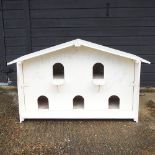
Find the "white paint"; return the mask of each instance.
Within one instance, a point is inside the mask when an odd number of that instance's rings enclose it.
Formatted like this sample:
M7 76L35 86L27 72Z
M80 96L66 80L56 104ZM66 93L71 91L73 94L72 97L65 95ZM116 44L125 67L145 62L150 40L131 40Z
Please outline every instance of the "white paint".
M64 83L64 79L53 79L52 81L53 85L57 85L57 86L65 84Z
M17 62L18 86L20 121L29 118L60 118L85 119L89 118L96 119L106 119L110 118L117 119L133 119L138 122L139 89L140 69L140 64L142 59L136 56L128 58L129 54L125 53L125 56L111 52L97 49L100 45L92 49L92 42L90 46L88 41L84 47L85 41L77 40L76 39L75 46L69 46L66 48L60 48L55 52L44 50L47 51L28 55L20 58L10 63ZM102 63L104 66L104 79L93 79L93 65L96 63ZM56 63L61 63L64 67L64 79L53 79L53 65ZM108 101L110 96L115 95L120 98L120 109L109 109ZM49 101L49 109L38 109L37 98L42 95L47 97ZM81 95L84 99L84 109L73 109L73 98L78 95ZM108 48L106 49L110 50L112 49ZM19 60L23 63L18 62Z
M96 85L100 86L105 85L105 80L103 79L93 79L93 83Z
M140 61L145 63L149 63L150 65L150 62L144 59L132 54L120 51L121 50L118 50L104 46L90 42L80 39L76 39L71 41L58 45L42 50L29 54L26 55L18 58L19 59L16 59L8 63L8 65L29 59L39 56L46 54L50 54L48 53L59 51L59 50L74 46L75 47L85 46L96 50L99 50L105 53L109 53L120 56L127 58L132 59L136 61Z
M24 115L26 111L25 110L24 92L24 88L23 83L24 83L23 70L23 66L21 62L18 62L17 65L17 80L18 94L19 108L19 110L20 122L24 121L24 116L22 115Z
M134 88L133 93L134 99L133 103L134 101L133 106L134 113L135 117L134 115L134 121L138 122L138 118L139 106L139 97L140 83L140 76L141 66L141 62L137 63L135 63L135 77L134 84Z

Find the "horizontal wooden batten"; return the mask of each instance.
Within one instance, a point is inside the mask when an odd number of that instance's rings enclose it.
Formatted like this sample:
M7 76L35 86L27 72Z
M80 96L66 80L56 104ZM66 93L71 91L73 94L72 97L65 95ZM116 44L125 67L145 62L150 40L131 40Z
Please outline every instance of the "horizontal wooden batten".
M24 37L18 37L14 38L6 38L6 46L26 46L26 38Z
M4 10L4 19L23 19L24 17L24 10Z
M5 18L4 23L6 29L10 28L15 29L21 28L25 28L25 24L24 21L25 23L24 19L6 19Z
M20 10L24 8L23 1L24 0L10 0L12 1L8 0L3 0L3 9L6 10Z
M112 0L104 0L106 1L98 0L85 0L85 3L84 3L81 1L76 1L76 3L75 3L71 0L52 0L46 0L46 4L43 0L31 0L30 3L30 8L33 9L53 9L58 8L62 9L63 8L69 9L70 8L97 8L106 7L106 3L110 3L110 6L113 8L121 8L119 7L128 8L128 7L135 8L135 7L137 8L150 7L148 8L155 7L154 1L152 0L147 1L145 0L137 1L132 1L132 3L127 0L118 0L120 1ZM9 9L13 10L22 9L24 8L23 1L24 0L5 0L4 2L3 9Z
M104 9L67 9L69 10L65 9L57 10L56 9L46 10L32 10L30 11L32 20L34 18L57 18L80 17L106 17L106 9L102 8ZM150 17L154 16L155 8L121 8L112 8L109 13L109 17L135 17L135 13L136 15L136 17ZM147 11L147 15L146 13Z
M26 47L24 46L17 46L15 47L7 47L6 50L6 55L11 55L14 54L12 55L17 54L23 55L27 53Z
M62 27L101 27L121 27L151 27L155 26L155 20L153 19L134 19L129 19L123 18L125 19L116 18L118 19L102 18L80 18L78 19L32 19L32 27L35 28L39 28Z
M114 19L119 19L117 18L124 19L135 19L140 18L138 19L154 18L155 16L153 13L153 12L155 9L155 8L151 8L152 10L152 12L150 14L150 15L145 14L147 15L131 16L130 14L126 13L128 15L121 15L113 13L114 15L110 14L112 15L107 16L106 13L106 9L102 10L99 12L97 12L92 10L86 11L88 10L83 9L84 15L79 15L78 11L81 12L80 10L76 10L76 12L71 15L70 11L69 11L63 15L56 12L60 12L61 11L51 12L54 10L33 10L30 12L32 20L33 19L74 19L91 18L95 18L99 19L102 18L109 19L107 18ZM9 20L18 19L23 19L24 17L24 11L23 9L21 10L4 10L4 19L6 20L11 19ZM144 8L149 10L151 9L149 8ZM148 10L143 10L144 12ZM66 10L63 11L66 12ZM97 10L99 9L94 9ZM118 7L117 9L119 9ZM124 9L126 9L125 7ZM152 16L151 14L152 13Z
M155 73L142 73L141 76L141 81L154 81Z
M143 37L155 36L155 27L148 28L146 27L134 27L130 28L122 27L117 27L112 28L110 27L90 28L85 26L85 28L60 28L38 28L40 29L33 28L31 29L32 33L32 37L52 37L75 36L79 37L83 36L87 36L87 37L91 36L102 37L129 37L133 36L138 37L138 36ZM7 31L13 32L17 31L15 30L9 30Z
M146 87L146 86L150 87L154 87L155 86L155 82L153 81L141 81L140 86L142 87Z
M145 55L150 54L151 55L155 55L155 45L150 46L152 45L142 45L144 46L140 45L115 45L113 46L114 45L110 46L110 47L124 51L134 54L140 55L144 54Z
M89 41L98 43L106 46L113 45L154 45L154 41L155 37L89 37L77 36L80 37L82 39L87 40ZM32 38L32 46L45 45L43 46L47 45L49 46L52 44L50 43L58 44L60 43L69 41L77 38L76 34L74 37L53 37L55 38L49 37L44 37L36 38ZM10 40L10 45L11 43L11 38Z
M31 19L32 24L32 28L48 28L59 27L61 28L66 27L70 28L75 27L80 27L78 28L85 27L94 27L99 28L108 27L112 28L119 27L134 27L132 28L141 27L153 27L155 26L155 22L154 17L149 17L151 18L74 18L62 19L64 18L58 19L53 18L47 19L41 19L43 18L35 19ZM24 19L5 19L4 23L6 28L23 28L25 27L24 23Z
M144 74L149 73L153 73L154 75L155 63L152 64L152 63L149 65L142 64L142 70L141 68L142 73L146 73ZM146 58L148 57L143 56L142 58L146 59L146 60L150 60ZM149 75L148 74L148 76L149 76Z
M17 29L5 29L5 33L6 37L15 37L13 38L21 37L25 37L26 35L26 30L23 28L19 28Z
M30 8L33 9L43 9L64 8L92 8L105 7L106 3L110 3L110 6L113 7L155 7L154 0L148 0L150 1L143 0L137 1L139 0L132 1L132 2L128 0L103 0L90 0L80 1L76 1L76 3L72 0L51 0L46 0L46 4L43 0L31 0L30 3Z

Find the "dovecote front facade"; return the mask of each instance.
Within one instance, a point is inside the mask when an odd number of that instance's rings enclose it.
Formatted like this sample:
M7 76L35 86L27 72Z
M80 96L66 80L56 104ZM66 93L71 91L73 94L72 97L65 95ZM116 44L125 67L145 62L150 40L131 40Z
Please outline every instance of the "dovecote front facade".
M132 54L127 53L100 45L80 39L74 40L36 52L21 57L8 63L8 65L15 63L17 64L17 78L18 88L19 108L20 122L24 121L24 119L132 119L137 122L138 120L139 98L140 76L141 62L150 63L150 62Z

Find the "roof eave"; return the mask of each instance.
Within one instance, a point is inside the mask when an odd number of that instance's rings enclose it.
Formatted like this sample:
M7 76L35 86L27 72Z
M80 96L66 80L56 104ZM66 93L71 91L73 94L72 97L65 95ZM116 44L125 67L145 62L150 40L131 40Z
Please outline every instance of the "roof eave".
M100 45L87 41L80 39L76 39L68 42L64 43L63 43L59 45L42 50L38 51L34 53L29 54L25 56L20 57L6 64L9 65L16 63L20 61L22 62L22 61L30 59L35 57L40 56L44 54L48 54L50 50L52 52L62 49L72 46L78 47L82 45L83 46L84 46L95 49L110 53L116 55L121 56L126 58L135 60L136 61L140 61L148 64L152 63L142 58L135 55L132 55L128 53L120 51L115 49ZM45 51L46 51L45 53L41 53L41 52ZM39 51L39 55L38 53Z

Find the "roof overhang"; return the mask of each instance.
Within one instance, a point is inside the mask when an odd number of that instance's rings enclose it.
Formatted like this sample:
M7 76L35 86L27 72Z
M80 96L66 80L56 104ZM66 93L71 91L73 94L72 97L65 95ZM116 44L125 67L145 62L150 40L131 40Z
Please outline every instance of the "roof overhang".
M91 48L102 51L103 52L104 52L120 56L126 58L134 60L137 62L142 62L150 64L150 62L140 57L133 54L128 53L120 51L121 50L118 50L104 46L94 43L80 39L77 39L64 43L48 48L42 50L29 54L22 56L6 64L9 65L19 62L22 62L29 59L37 57L43 55L53 52L55 52L59 50L73 46L78 47L83 46Z

